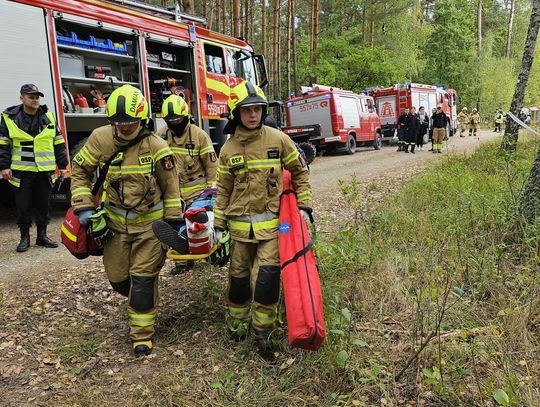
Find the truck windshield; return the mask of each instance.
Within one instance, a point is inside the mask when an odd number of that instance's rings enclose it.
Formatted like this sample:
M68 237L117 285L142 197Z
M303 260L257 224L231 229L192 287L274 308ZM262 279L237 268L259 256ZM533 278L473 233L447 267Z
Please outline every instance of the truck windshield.
M257 85L256 71L254 61L251 54L244 51L238 51L234 53L234 58L236 61L236 67L235 72L236 76L240 77Z

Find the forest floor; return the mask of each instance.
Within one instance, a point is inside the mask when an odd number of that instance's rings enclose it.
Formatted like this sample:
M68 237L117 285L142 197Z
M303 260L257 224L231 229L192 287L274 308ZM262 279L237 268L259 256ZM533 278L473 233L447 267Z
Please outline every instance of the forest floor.
M229 340L224 328L223 292L226 281L226 268L218 269L201 264L188 274L173 277L169 273L173 263L168 260L160 276L160 303L154 352L150 357L137 359L131 355L126 314L126 302L110 288L99 257L78 261L63 248L47 249L33 246L25 253L16 253L14 249L18 241L18 231L14 223L14 210L3 209L0 239L0 391L3 395L0 405L11 406L41 405L54 406L120 406L241 405L275 406L280 405L373 405L361 398L340 402L340 374L331 385L318 374L317 355L283 346L269 362L258 355L251 340L238 344ZM481 130L479 137L451 138L443 155L420 150L415 154L398 153L395 146L385 146L379 151L360 147L354 155L318 157L311 167L311 182L314 193L314 211L321 239L331 239L338 229L363 213L374 211L399 189L424 171L432 160L445 160L447 156L466 155L497 136L491 132ZM357 180L359 209L354 210L344 197L343 188L352 178ZM49 233L58 238L64 209L54 208ZM416 405L404 395L402 405ZM393 404L383 399L374 405ZM325 293L325 298L332 298L333 293ZM345 181L341 188L337 180Z

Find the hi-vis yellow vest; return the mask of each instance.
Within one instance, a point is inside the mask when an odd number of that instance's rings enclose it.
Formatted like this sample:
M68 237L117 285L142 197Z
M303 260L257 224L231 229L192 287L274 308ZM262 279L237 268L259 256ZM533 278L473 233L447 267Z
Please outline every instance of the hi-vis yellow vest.
M12 144L11 163L11 169L21 171L37 172L54 171L56 168L54 145L65 143L63 139L60 135L56 136L56 130L54 117L50 111L45 114L51 123L34 137L20 129L16 124L7 114L2 114L7 127Z

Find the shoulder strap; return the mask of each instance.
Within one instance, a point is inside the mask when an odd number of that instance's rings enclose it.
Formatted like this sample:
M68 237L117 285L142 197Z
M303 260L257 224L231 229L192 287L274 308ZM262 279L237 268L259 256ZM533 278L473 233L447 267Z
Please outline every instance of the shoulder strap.
M151 132L147 132L147 133L137 137L124 146L120 147L105 163L103 167L100 171L99 177L93 187L91 193L95 196L98 192L104 182L110 166L113 160L117 157L119 153L126 151L129 147L133 146L152 134Z

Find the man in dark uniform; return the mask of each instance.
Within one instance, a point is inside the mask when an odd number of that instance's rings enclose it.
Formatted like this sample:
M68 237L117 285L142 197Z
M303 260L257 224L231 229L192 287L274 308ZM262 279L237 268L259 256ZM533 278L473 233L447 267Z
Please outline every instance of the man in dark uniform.
M4 111L0 123L0 169L2 173L2 178L10 183L15 190L15 201L17 209L17 224L20 230L21 238L16 250L21 253L29 249L30 237L29 231L32 221L31 213L32 205L36 207L37 245L52 248L59 246L47 236L47 225L49 221L49 202L52 185L52 176L58 165L60 177L65 177L68 162L64 140L55 122L54 116L48 109L46 105L40 105L40 97L44 96L34 84L26 84L21 87L20 94L21 104L9 108Z
M397 127L398 127L397 131L398 137L398 147L397 151L404 151L405 149L405 140L404 140L407 129L407 119L409 112L409 108L404 108L398 119Z

